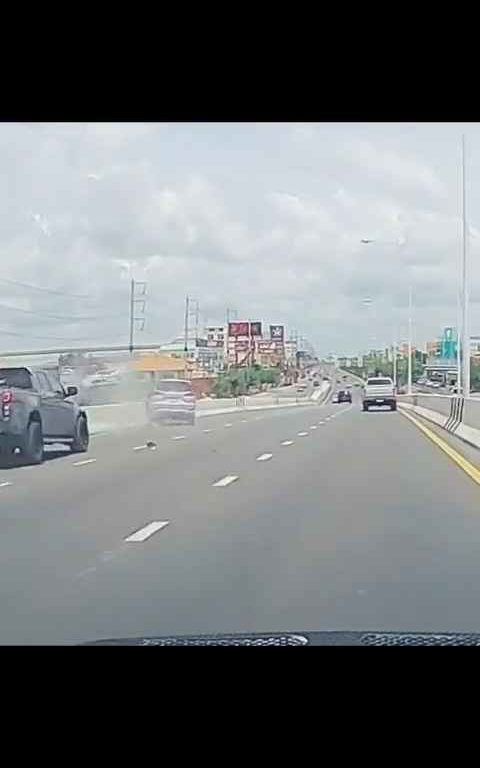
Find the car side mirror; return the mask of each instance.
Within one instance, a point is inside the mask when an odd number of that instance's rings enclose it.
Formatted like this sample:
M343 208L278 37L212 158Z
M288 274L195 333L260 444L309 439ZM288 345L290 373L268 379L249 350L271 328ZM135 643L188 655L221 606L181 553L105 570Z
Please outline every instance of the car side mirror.
M69 397L74 396L78 394L78 387L76 386L68 386L66 389L66 397Z

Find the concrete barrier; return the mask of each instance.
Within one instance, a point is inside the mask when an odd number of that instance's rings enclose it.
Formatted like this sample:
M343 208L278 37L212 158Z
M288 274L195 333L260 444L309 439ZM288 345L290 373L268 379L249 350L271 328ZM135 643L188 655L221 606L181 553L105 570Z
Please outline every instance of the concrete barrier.
M480 448L480 402L475 398L464 398L452 395L424 395L419 393L412 396L402 396L399 400L400 408L411 411L440 426L448 432L476 447Z
M88 415L90 433L94 435L99 433L116 431L145 425L148 423L144 401L135 402L88 406L85 409ZM206 400L197 401L196 414L197 418L247 411L251 411L310 406L321 402L312 403L310 399L285 398L271 397L258 399L254 396L237 398ZM328 396L328 391L323 391L324 401Z

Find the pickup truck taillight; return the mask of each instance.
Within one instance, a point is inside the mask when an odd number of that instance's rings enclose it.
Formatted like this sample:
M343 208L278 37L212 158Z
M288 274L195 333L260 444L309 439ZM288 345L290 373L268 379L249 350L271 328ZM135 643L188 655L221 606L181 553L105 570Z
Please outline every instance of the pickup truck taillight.
M9 418L11 411L11 407L14 401L14 396L12 391L7 390L3 392L2 391L1 400L2 414L3 418Z

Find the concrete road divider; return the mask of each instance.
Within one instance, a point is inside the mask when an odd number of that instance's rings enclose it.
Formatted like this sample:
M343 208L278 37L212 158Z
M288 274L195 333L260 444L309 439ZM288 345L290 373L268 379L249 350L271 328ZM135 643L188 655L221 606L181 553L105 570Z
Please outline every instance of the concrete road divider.
M327 399L330 388L330 382L324 382L327 386L323 388L319 387L320 393L317 400L313 401L308 398L284 397L266 396L259 399L255 396L224 399L201 400L197 402L196 414L197 418L239 412L310 406L323 403ZM92 435L104 432L110 432L143 425L148 423L144 400L139 402L119 403L105 405L87 406L85 409L88 415L90 432Z
M437 395L425 395L419 394L399 398L399 408L412 412L440 426L448 432L476 447L480 448L480 402L474 399L455 396Z

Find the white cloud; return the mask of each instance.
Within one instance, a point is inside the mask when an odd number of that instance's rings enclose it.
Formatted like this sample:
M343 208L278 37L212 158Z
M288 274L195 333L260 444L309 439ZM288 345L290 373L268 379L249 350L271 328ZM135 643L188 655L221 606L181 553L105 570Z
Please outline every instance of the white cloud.
M88 300L75 300L0 283L0 302L12 299L34 311L99 316L98 323L61 323L34 315L15 318L0 309L0 329L19 332L37 335L85 335L89 341L120 343L128 337L128 281L131 275L148 280L147 331L163 340L180 332L185 292L195 296L212 322L224 320L226 305L237 308L240 314L283 322L309 336L321 352L361 349L370 342L372 322L361 303L364 296L371 296L377 309L375 335L388 343L392 326L404 323L409 280L416 280L416 328L422 338L434 335L447 317L454 325L460 252L456 127L430 125L409 132L396 125L264 124L188 124L43 124L0 124L0 252L3 278L92 297ZM471 224L472 298L480 297L479 233ZM475 212L480 203L473 166L470 175L470 209ZM480 160L480 139L471 136L469 158ZM480 331L480 305L472 304L472 327ZM379 242L363 247L359 241L367 236ZM388 245L405 236L405 246Z

